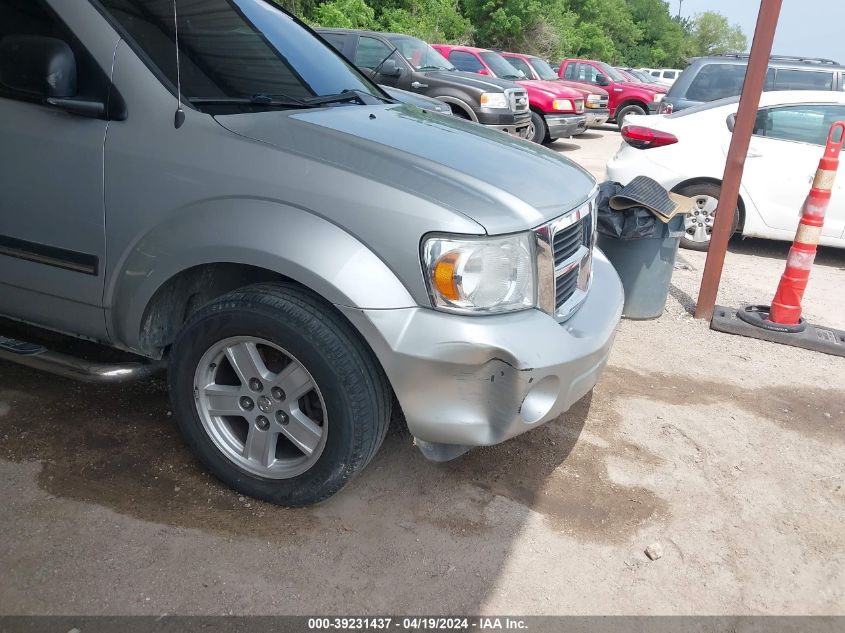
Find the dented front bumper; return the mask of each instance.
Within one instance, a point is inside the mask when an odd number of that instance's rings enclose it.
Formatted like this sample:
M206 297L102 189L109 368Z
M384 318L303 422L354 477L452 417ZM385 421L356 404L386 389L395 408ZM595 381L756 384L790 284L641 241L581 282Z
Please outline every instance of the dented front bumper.
M460 454L470 447L496 444L556 418L592 389L606 363L621 313L624 292L615 270L600 251L595 251L593 281L588 297L573 316L561 323L539 310L492 316L462 316L421 308L390 310L361 310L340 308L366 338L383 366L397 396L410 429L427 457L443 460Z

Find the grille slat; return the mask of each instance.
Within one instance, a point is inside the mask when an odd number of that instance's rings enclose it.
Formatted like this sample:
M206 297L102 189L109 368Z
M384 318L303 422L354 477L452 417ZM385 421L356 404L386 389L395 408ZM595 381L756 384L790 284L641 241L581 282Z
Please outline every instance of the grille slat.
M559 265L567 259L575 255L583 241L583 220L571 226L555 233L553 246L555 265Z
M562 275L556 279L556 308L559 308L570 299L576 290L579 270L576 268Z

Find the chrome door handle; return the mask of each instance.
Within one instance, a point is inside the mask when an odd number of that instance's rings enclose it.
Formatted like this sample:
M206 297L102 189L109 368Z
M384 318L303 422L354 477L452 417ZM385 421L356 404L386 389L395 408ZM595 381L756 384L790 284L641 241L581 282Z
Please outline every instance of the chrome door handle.
M427 88L429 84L424 84L417 81L415 81L410 84L412 88L417 89L423 88Z

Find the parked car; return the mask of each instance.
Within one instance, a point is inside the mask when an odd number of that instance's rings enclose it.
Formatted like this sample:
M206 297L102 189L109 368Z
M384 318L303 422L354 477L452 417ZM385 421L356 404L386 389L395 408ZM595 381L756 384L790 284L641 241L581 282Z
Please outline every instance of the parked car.
M585 103L585 114L587 121L587 127L599 127L605 124L609 118L608 93L604 89L582 83L560 79L557 74L545 60L532 55L499 51L502 56L518 70L522 72L528 80L555 81L562 85L578 90L584 95Z
M610 120L614 120L620 128L625 124L625 118L629 115L657 114L659 104L665 96L666 88L627 81L619 72L606 63L592 60L572 59L565 59L560 64L558 75L563 78L585 84L598 86L607 90L609 97Z
M379 87L391 97L398 102L416 106L421 109L429 112L451 116L452 112L448 104L439 100L389 86L380 85Z
M679 69L667 69L669 68L658 69L640 68L639 71L647 74L654 79L656 83L669 87L671 87L683 71Z
M586 131L586 121L584 96L582 92L551 82L530 80L495 51L473 47L436 44L432 46L459 69L468 72L474 72L482 75L515 81L527 91L531 114L531 124L526 138L537 143L549 143L559 138L567 138Z
M662 112L676 111L707 102L739 95L742 89L748 62L748 55L720 55L694 59L669 91L661 107ZM845 67L829 59L776 56L771 56L764 91L812 90L825 90L840 91L845 90Z
M763 93L744 171L734 228L740 235L790 241L794 238L802 204L808 193L832 122L845 120L845 94L839 92L790 91ZM695 199L696 209L687 219L682 246L705 251L709 245L730 140L738 104L738 96L690 108L662 117L630 117L621 133L625 142L607 166L608 179L626 184L638 175L650 176L670 190ZM845 179L837 178L821 238L823 245L845 247Z
M620 72L627 80L637 83L641 83L655 85L659 85L655 79L649 74L637 69L616 67L616 70Z
M527 91L512 82L490 77L481 78L472 73L460 72L424 41L406 35L347 29L331 29L317 28L317 32L329 43L368 77L381 84L437 99L448 104L455 116L524 138L528 132L531 121Z
M242 493L285 505L312 504L337 492L374 457L386 432L394 404L425 456L444 461L475 446L495 444L554 419L592 389L607 359L621 312L622 286L609 261L594 247L597 183L587 172L559 154L461 120L397 104L292 15L263 0L219 0L174 4L141 0L4 0L0 6L0 148L0 209L0 315L116 349L109 360L46 348L38 333L0 337L0 359L96 383L131 379L166 367L174 417L188 445L212 473ZM491 80L489 94L503 94Z

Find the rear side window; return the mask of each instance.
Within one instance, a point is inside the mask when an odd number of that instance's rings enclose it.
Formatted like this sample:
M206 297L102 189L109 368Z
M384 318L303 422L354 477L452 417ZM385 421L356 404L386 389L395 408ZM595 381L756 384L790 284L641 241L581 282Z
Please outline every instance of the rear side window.
M825 145L831 127L836 121L845 120L845 105L827 104L803 104L759 109L755 124L754 135L763 137L819 145Z
M374 69L391 53L393 49L383 42L377 39L366 36L361 36L358 41L358 46L356 51L354 63L360 68Z
M338 33L320 33L321 37L325 40L334 48L340 52L342 52L345 44L346 36Z
M463 51L452 51L449 55L449 61L461 71L476 72L484 66L473 54Z
M781 68L777 70L775 80L775 90L831 90L833 85L833 73L816 71Z
M686 98L695 101L709 101L739 95L744 81L747 66L743 64L723 64L715 63L703 65L687 89Z
M669 79L675 79L676 77L676 71L672 70L670 71L664 71L663 76L664 78Z

